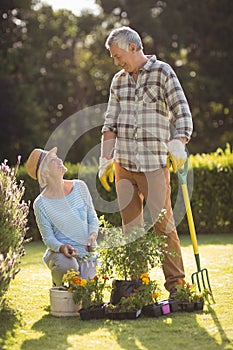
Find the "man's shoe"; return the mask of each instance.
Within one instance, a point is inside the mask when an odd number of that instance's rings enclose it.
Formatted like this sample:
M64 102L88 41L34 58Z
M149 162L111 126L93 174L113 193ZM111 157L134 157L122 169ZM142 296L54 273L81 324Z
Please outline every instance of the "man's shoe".
M175 299L175 294L177 290L174 286L170 291L169 299Z

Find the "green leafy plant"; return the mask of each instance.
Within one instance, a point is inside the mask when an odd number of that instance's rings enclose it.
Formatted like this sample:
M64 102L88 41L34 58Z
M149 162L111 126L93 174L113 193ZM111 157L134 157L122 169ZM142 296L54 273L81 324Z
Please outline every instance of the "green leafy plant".
M128 294L121 298L119 303L116 307L116 309L122 312L132 311L136 311L142 308L142 301L139 289L134 289L132 293L130 294Z
M82 308L87 308L91 306L96 306L100 305L104 303L104 292L108 287L106 283L109 279L106 275L102 276L96 275L91 279L83 279L79 276L79 272L72 270L66 273L63 277L63 285L68 291L73 292L73 298L76 303L82 303Z
M153 228L151 228L147 231L143 229L136 228L127 234L122 233L121 228L113 227L108 223L107 224L102 216L100 219L101 225L100 225L103 236L103 239L98 248L101 262L100 270L102 274L106 274L121 279L139 279L140 275L145 272L149 268L153 268L161 264L166 253L173 253L166 250L167 245L165 236L159 236L155 234ZM163 214L161 214L160 221L163 217Z
M209 303L209 299L208 299L211 294L209 290L205 288L202 292L198 292L197 290L197 286L195 283L191 284L182 279L178 280L178 284L176 287L176 292L174 293L174 297L178 300L182 302L196 302L194 303L208 301Z
M192 285L184 280L179 279L178 282L178 284L176 286L176 292L174 293L174 297L181 302L191 302L193 296L196 291L196 289L195 285Z
M27 218L29 210L29 203L24 202L22 199L25 191L22 180L18 183L16 180L16 174L20 161L20 157L18 157L18 163L16 168L10 168L7 164L6 159L0 166L0 311L4 304L4 297L11 281L20 270L19 266L20 264L21 258L24 254L23 242L24 242L27 230Z
M148 273L144 273L140 275L141 284L137 288L133 289L132 293L128 293L123 296L120 300L118 304L114 305L110 304L108 306L108 310L118 311L122 312L131 311L136 311L140 309L144 306L155 303L157 300L159 296L159 290L157 282L150 279L150 277Z
M140 285L139 290L142 302L142 306L144 306L155 303L158 299L160 292L158 285L158 284L155 280L151 280L149 274L147 273L143 273L140 277L140 278L142 282L141 287Z

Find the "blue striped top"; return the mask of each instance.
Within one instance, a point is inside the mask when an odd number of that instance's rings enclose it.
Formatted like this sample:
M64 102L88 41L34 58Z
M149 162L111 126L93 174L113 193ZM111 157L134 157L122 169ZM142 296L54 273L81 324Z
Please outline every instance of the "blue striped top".
M74 186L71 192L64 197L56 199L51 199L46 197L41 194L34 200L33 207L37 224L43 240L45 244L48 248L44 256L44 259L50 249L51 251L58 252L61 244L70 244L77 249L79 257L83 257L88 254L85 248L89 235L93 232L98 233L98 218L94 208L91 196L87 186L82 180L74 180Z

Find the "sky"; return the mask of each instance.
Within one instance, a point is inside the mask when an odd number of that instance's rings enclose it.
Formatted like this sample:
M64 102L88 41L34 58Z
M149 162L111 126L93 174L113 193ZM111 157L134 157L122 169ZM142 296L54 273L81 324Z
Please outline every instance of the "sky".
M95 0L49 0L41 0L41 2L46 3L51 6L52 6L54 10L63 9L67 9L73 12L74 14L79 15L80 15L81 11L85 9L87 9L98 13L98 7L95 3Z

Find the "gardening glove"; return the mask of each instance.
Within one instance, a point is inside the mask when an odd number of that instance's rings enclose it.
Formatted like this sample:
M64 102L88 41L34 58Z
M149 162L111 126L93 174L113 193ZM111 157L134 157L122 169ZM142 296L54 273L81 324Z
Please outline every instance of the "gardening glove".
M108 192L112 190L111 189L108 183L108 181L111 183L113 183L114 179L114 166L113 159L108 159L104 157L100 157L99 160L99 174L98 172L99 179L102 185Z
M91 251L94 247L96 247L97 244L96 243L97 238L98 234L95 232L93 232L93 234L92 232L88 238L87 243L87 251Z
M168 151L167 162L167 166L169 169L171 165L175 174L177 171L177 169L181 168L184 164L187 158L187 153L186 153L184 144L180 140L176 139L172 139L168 144Z

